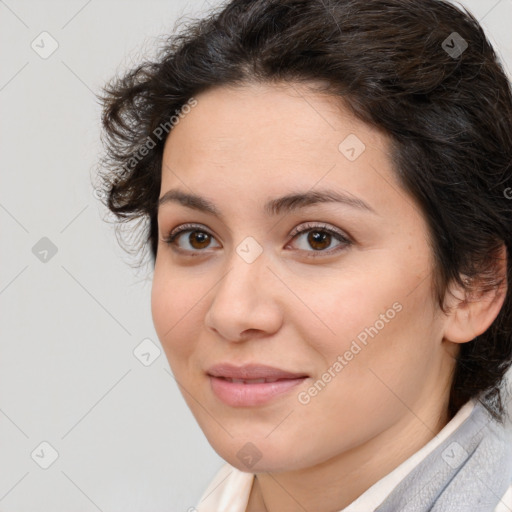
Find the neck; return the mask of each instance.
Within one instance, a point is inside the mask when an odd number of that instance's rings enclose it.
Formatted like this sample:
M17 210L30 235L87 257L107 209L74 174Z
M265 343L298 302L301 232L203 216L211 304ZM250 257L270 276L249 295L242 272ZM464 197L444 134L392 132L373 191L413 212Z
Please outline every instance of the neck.
M447 404L443 404L441 408L424 408L414 412L408 411L399 422L363 444L342 453L313 467L286 472L274 473L258 473L254 480L246 512L302 512L310 510L317 512L330 512L344 509L374 484L392 471L426 444L439 433L449 420Z

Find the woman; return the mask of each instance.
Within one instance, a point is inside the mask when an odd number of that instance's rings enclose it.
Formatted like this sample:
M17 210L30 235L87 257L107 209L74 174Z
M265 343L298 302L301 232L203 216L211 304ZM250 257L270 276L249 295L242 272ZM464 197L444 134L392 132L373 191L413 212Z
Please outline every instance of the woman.
M317 511L500 511L512 509L512 438L505 422L504 376L512 361L512 265L512 96L509 82L479 24L472 16L441 0L233 0L168 40L154 62L146 62L108 85L102 98L106 148L102 175L107 191L106 205L120 220L147 219L142 232L154 262L152 311L155 328L185 400L213 448L226 462L196 505L199 512Z

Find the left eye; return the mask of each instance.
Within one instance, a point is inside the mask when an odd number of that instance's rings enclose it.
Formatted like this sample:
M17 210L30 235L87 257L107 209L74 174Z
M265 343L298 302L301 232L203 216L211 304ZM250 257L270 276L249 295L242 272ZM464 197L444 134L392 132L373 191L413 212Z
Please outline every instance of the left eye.
M305 235L306 243L313 248L313 252L304 248L300 250L307 252L329 254L341 250L353 243L344 234L326 225L314 225L308 224L295 229L291 234L292 239L298 238L299 239ZM202 252L201 250L209 248L211 241L215 239L213 235L199 225L190 225L182 225L180 229L173 230L163 241L170 245L177 246L180 251L191 252ZM192 249L180 247L177 241L186 233L191 233L185 239ZM325 250L331 246L333 239L341 242L335 249ZM310 254L311 257L316 257L318 254Z
M297 238L299 239L305 235L305 239L307 244L315 250L311 251L307 249L301 249L307 252L328 253L336 252L351 244L351 241L343 234L325 225L308 225L301 228L303 229L298 229L292 233L294 239ZM329 247L333 241L333 239L340 242L336 249L324 250ZM312 254L308 256L316 257L318 254Z

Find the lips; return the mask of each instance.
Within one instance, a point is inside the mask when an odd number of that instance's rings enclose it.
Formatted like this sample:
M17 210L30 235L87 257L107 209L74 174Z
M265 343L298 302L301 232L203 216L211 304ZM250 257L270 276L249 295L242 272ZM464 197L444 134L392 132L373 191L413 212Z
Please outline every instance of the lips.
M309 376L304 373L298 373L285 370L274 367L261 364L248 364L241 366L236 366L229 363L220 363L210 367L207 371L208 376L223 378L230 381L239 382L255 383L274 382L284 379L295 379Z
M232 407L249 407L260 406L278 398L288 396L294 388L302 383L308 378L307 374L293 372L266 365L256 364L249 364L242 366L235 366L229 363L222 363L213 366L207 371L211 388L216 397L226 404Z
M257 379L238 379L232 378L218 377L229 382L236 383L251 384L270 383L275 382L283 379L267 379L263 378Z

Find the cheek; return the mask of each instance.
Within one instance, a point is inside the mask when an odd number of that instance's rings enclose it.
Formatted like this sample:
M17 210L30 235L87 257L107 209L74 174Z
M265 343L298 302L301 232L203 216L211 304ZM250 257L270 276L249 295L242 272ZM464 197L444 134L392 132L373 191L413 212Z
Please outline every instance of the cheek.
M346 365L339 374L343 373L346 379L356 379L363 387L379 385L378 377L381 372L386 382L395 387L407 387L409 383L418 382L435 356L437 326L433 317L433 305L430 298L429 280L422 277L425 272L407 271L406 261L401 265L389 264L375 272L369 264L365 274L353 272L350 278L337 283L333 280L327 289L311 298L315 311L328 329L322 329L320 321L310 322L310 326L304 329L310 332L306 339L314 340L316 351L321 354L326 368L331 367L339 356L343 356ZM374 369L376 375L372 374L369 369Z
M385 408L399 410L403 407L402 403L414 403L422 393L422 388L429 378L430 373L436 368L439 355L434 334L436 329L432 324L431 311L426 304L411 295L407 297L391 294L391 300L400 297L396 302L383 301L381 307L352 324L352 332L342 340L341 349L336 352L342 355L346 363L337 380L338 390L354 408L368 412Z
M172 368L174 362L187 358L194 351L194 344L197 339L201 323L197 319L201 306L200 300L204 293L196 288L195 292L190 287L190 282L186 283L179 276L177 272L172 274L162 269L156 264L154 273L151 294L151 311L155 330Z
M322 418L324 427L323 435L335 445L339 445L340 428L344 435L345 448L357 445L363 438L370 438L380 431L385 429L408 411L406 404L413 408L424 391L424 386L436 364L431 337L428 328L430 311L420 314L420 302L391 292L389 297L385 294L375 301L364 300L364 296L358 297L367 308L351 314L348 307L338 314L335 328L338 337L331 336L331 344L317 337L317 350L321 352L325 367L319 369L316 379L300 398L300 410L306 423L309 418ZM393 299L398 297L402 310L392 309ZM387 315L388 323L378 323L380 313ZM323 442L319 448L325 448Z
M396 312L397 305L393 310L393 303L402 302L402 295L395 279L374 274L369 271L364 273L359 269L352 272L344 271L342 279L328 279L318 288L318 292L312 294L310 285L308 291L306 282L304 289L305 302L311 305L311 310L316 314L317 318L312 314L302 315L302 323L311 333L316 329L319 335L315 336L317 348L320 353L328 354L332 358L349 349L353 340L358 339L363 343L369 337L368 330L377 323L377 329L379 333L388 331L391 324L399 322L400 313ZM384 315L386 319L382 320L380 315Z

